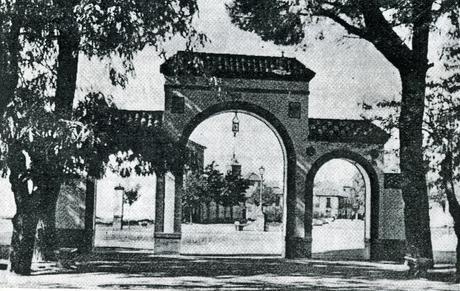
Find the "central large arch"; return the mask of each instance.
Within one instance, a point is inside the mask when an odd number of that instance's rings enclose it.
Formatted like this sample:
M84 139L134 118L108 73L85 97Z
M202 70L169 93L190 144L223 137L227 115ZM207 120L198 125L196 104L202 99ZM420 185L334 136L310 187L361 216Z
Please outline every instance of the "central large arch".
M295 209L290 208L295 207L296 195L295 183L296 165L296 156L294 144L288 132L280 120L276 116L260 106L248 102L240 101L226 101L228 102L219 103L209 107L205 110L195 115L188 123L183 130L179 144L182 152L186 151L189 138L195 128L206 119L220 113L237 110L237 111L248 114L264 122L274 133L277 138L283 152L283 157L284 161L283 166L284 198L286 211L284 211L285 215L283 222L285 226L285 232L283 239L290 236L294 233L293 226ZM176 189L181 187L180 183L183 181L177 180L178 185ZM286 250L283 250L283 257L286 253ZM178 169L184 169L180 165ZM177 173L178 176L182 176L181 173Z
M286 221L285 256L290 258L309 256L309 246L305 243L304 224L304 195L305 181L308 165L303 157L308 137L308 105L309 81L315 74L295 59L290 58L194 53L180 52L162 64L161 71L165 76L165 108L162 125L177 136L180 149L185 153L187 141L195 127L207 118L217 113L232 110L245 111L261 119L276 133L285 152ZM174 209L166 210L163 204L164 194L157 193L158 206L156 212L155 253L178 253L181 234L181 195L183 183L183 167L178 163L175 172L175 200ZM174 212L174 232L165 234L164 216Z

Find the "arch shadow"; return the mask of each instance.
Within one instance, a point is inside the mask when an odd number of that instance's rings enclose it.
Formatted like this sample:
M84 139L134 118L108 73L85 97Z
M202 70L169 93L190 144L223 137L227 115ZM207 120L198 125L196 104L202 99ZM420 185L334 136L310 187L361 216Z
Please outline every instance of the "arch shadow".
M253 114L270 127L278 138L282 148L284 147L285 165L286 172L285 176L286 188L286 238L293 236L295 225L296 191L296 185L295 181L296 173L296 154L294 144L287 130L283 124L273 113L262 107L252 103L241 101L227 101L210 106L201 112L197 113L187 124L183 130L182 134L179 141L179 146L182 153L186 150L187 143L194 129L202 122L213 115L227 111L239 110ZM289 251L286 249L286 254ZM288 247L286 243L286 248Z
M359 164L364 169L370 180L370 202L371 206L370 221L370 260L374 260L376 258L375 249L375 244L378 238L379 214L379 182L377 173L369 161L359 154L348 150L334 150L323 155L316 159L307 175L306 182L306 195L305 199L306 203L305 220L305 234L312 234L313 204L313 197L314 179L318 171L324 164L333 159L342 159Z

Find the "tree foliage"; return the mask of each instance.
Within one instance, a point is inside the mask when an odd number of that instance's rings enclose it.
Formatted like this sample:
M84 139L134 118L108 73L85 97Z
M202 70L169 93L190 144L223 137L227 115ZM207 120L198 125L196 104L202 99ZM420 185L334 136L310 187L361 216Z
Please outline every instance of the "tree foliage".
M202 173L198 171L192 172L186 176L186 185L182 200L183 207L189 211L199 208L203 204L208 204L213 200L216 204L221 204L225 207L231 207L245 201L245 192L249 185L249 181L238 175L233 175L230 171L224 176L219 170L216 163L213 161L212 163L207 165Z
M184 211L188 211L188 216L189 222L193 222L193 210L199 208L201 204L211 200L211 199L207 194L207 187L208 189L207 179L199 172L191 172L186 174L185 186L182 197L182 206ZM184 215L184 218L188 217Z
M130 206L140 198L140 192L139 194L140 186L138 183L136 186L128 189L124 191L123 203L125 203L129 205Z
M86 115L91 105L103 105L104 93L90 92L76 111L72 112L77 78L79 54L108 60L110 65L109 76L113 84L125 86L128 80L128 73L134 70L132 63L135 54L146 46L154 47L160 54L163 42L177 35L201 39L201 35L192 27L192 20L197 11L196 1L171 0L155 1L134 0L130 1L72 0L8 0L0 2L0 64L5 70L0 70L0 112L4 117L1 122L8 120L8 127L2 127L2 166L10 169L10 179L17 204L18 212L15 217L11 259L13 271L24 274L30 273L31 251L35 230L37 209L47 209L47 225L54 229L54 212L62 174L85 174L96 175L101 172L101 167L107 159L108 153L126 150L128 144L136 151L135 156L140 162L134 168L137 172L165 171L172 163L168 162L166 149L172 142L163 129L153 126L144 132L145 142L155 140L149 145L158 144L148 151L146 144L135 144L133 135L126 131L119 133L131 139L115 146L111 135L119 132L107 132L108 127L104 119L111 110L106 108L95 115ZM33 195L27 196L26 185L31 181L38 187L32 187ZM51 232L47 240L53 245L55 241ZM152 167L150 163L158 158L161 162ZM25 167L24 161L33 160Z
M239 205L239 203L244 202L246 198L245 195L245 191L249 188L250 184L249 180L244 178L239 175L234 175L231 171L226 173L225 180L225 189L222 194L221 201L224 206L230 206Z
M427 97L427 114L425 127L426 131L426 149L427 163L431 171L429 176L431 184L434 188L434 199L443 202L447 200L450 213L454 222L454 231L458 239L460 236L460 197L457 189L460 182L460 56L458 53L460 48L460 44L457 42L447 49L443 57L444 65L444 72L443 76L431 83L429 93ZM460 244L457 243L456 281L460 283ZM457 26L453 33L460 33Z

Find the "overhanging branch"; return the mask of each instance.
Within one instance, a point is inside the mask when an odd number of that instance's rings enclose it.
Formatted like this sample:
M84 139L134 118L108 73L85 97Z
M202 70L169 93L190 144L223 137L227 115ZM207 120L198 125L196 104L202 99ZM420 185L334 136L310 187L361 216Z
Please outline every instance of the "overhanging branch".
M348 33L356 35L362 38L366 39L366 32L364 28L360 28L353 25L349 23L344 19L339 16L339 15L332 12L330 11L322 10L317 13L317 16L321 16L326 17L332 20L340 25L345 28L345 29Z

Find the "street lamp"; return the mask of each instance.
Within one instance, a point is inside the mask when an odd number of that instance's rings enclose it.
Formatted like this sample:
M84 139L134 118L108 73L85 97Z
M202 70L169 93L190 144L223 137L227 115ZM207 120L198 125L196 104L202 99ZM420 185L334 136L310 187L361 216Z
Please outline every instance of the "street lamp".
M263 178L265 171L265 169L262 165L259 169L260 179L261 177L260 188L260 209L262 213L262 202L263 184L264 178Z

